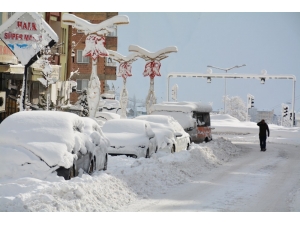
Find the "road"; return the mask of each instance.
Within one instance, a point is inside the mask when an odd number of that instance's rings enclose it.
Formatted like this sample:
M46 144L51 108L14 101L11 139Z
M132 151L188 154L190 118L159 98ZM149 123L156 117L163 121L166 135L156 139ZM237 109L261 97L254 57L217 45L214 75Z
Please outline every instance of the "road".
M259 152L257 144L251 143L233 143L238 146L245 149L246 153L221 166L199 176L194 178L191 182L180 185L170 189L167 194L157 194L146 199L140 200L118 211L126 212L173 212L175 211L186 212L279 212L300 211L300 151L299 146L267 143L267 152Z

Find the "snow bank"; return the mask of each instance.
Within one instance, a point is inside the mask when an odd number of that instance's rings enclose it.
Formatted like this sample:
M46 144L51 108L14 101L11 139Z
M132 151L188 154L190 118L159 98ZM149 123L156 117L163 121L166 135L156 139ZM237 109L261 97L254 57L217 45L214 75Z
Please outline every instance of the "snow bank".
M85 211L117 211L136 200L142 198L146 198L154 193L164 193L169 187L183 183L187 181L192 177L208 171L224 163L241 154L241 150L225 139L219 138L213 142L196 145L192 143L190 151L184 150L174 154L159 153L148 159L144 158L136 159L124 156L109 157L108 170L95 173L91 176L84 174L69 181L66 181L61 177L52 178L46 181L36 179L27 177L19 179L12 179L0 180L0 211L20 212L23 211Z
M255 142L259 140L258 133L259 135L259 128L255 122L244 121L240 121L237 119L227 114L218 114L214 115L211 115L211 126L214 128L212 132L213 135L228 137L232 141L242 141ZM270 137L267 138L267 141L271 142L289 144L300 145L300 127L285 127L272 124L268 124L270 132Z

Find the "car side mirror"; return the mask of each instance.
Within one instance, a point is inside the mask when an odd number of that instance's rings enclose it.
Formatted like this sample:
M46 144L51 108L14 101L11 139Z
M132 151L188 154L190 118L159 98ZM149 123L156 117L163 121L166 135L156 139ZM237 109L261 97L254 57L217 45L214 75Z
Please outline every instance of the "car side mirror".
M181 137L183 135L181 133L177 132L175 132L175 136L177 137Z

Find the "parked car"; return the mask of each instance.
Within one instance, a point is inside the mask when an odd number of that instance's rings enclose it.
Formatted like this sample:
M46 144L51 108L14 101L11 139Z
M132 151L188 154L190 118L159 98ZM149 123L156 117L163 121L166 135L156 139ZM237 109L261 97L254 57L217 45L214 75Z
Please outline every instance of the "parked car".
M114 119L120 119L120 115L115 113L109 112L96 112L95 119L97 123L101 126L103 126L104 123L109 120Z
M176 152L183 150L188 150L190 146L190 135L186 132L184 130L180 124L173 117L164 115L143 115L135 118L135 119L140 120L148 121L150 124L153 130L156 135L158 142L158 150L161 151L165 151L173 153Z
M73 113L54 111L23 111L11 115L4 120L0 125L0 178L5 177L18 177L31 176L41 179L45 178L50 174L54 173L67 179L78 175L81 170L90 174L96 170L107 170L107 148L109 145L109 140L104 136L100 127L93 119L81 117Z
M203 142L203 141L207 142L212 140L212 136L211 132L213 128L211 127L210 118L210 112L213 110L210 104L199 102L162 102L164 103L154 104L151 107L151 115L167 115L171 116L179 122L186 132L190 134L192 142L199 143Z
M109 155L125 155L137 158L143 157L148 158L157 151L157 141L154 133L149 123L146 121L130 119L116 119L107 121L103 126L102 129L105 135L110 141L110 146L107 151Z

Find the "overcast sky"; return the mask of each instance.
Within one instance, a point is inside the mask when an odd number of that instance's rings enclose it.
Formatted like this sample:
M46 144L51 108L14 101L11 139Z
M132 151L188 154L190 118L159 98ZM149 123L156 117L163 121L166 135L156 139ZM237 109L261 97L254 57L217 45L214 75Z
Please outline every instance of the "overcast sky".
M126 56L131 53L127 50L130 44L139 45L152 53L169 46L177 46L179 52L169 54L169 57L161 61L161 77L155 77L155 92L158 102L167 101L167 75L171 72L184 72L207 73L207 65L224 68L245 64L247 66L230 70L228 73L260 74L263 69L270 75L294 74L297 78L295 96L295 110L300 112L300 13L260 13L218 12L214 13L204 12L184 12L180 13L174 12L141 12L119 12L119 15L127 15L130 21L128 25L118 26L118 52ZM255 107L259 110L275 110L275 113L280 113L281 103L292 102L292 80L268 80L262 85L258 79L227 79L226 84L227 96L241 96L246 103L246 97L248 93L255 96ZM213 102L213 110L221 110L224 104L222 100L225 90L225 82L223 78L213 79L209 85L204 78L171 78L170 83L170 89L174 84L178 84L178 101L192 101ZM148 93L150 77L143 77L145 61L140 58L132 64L133 77L127 78L127 86L130 98L135 95L137 99L145 99ZM120 91L122 84L122 78L118 78L114 85ZM213 69L213 73L223 73L221 70ZM170 96L171 101L171 89Z

